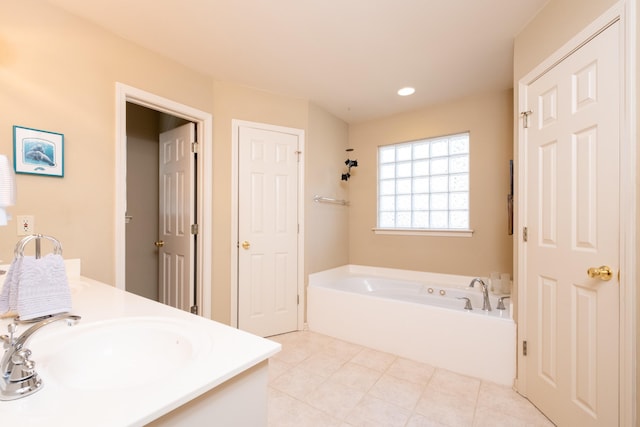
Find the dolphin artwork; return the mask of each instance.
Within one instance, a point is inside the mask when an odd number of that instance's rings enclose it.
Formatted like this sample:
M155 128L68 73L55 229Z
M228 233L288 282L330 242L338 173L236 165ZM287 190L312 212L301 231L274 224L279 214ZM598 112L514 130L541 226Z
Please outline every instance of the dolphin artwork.
M50 166L55 166L55 162L51 158L45 154L44 149L41 145L33 145L29 150L25 152L25 157L33 161L38 162L44 163Z

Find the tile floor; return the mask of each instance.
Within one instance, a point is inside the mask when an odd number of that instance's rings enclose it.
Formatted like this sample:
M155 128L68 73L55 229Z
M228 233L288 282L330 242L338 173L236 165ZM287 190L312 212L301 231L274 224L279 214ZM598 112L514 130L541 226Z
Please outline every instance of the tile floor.
M416 362L308 331L301 331L270 338L282 344L283 350L269 360L269 394L268 427L330 427L382 426L386 427L477 426L505 427L528 426L554 426L536 408L510 388Z

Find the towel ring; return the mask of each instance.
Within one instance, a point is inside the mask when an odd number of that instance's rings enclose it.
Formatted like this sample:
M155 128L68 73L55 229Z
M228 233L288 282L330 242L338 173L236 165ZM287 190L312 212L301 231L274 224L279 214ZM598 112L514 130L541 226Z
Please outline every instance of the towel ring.
M23 257L26 244L35 239L36 248L35 255L36 260L41 258L41 239L46 239L52 242L54 247L54 254L58 255L62 255L62 245L55 237L39 234L34 234L25 237L17 243L14 251L15 257Z

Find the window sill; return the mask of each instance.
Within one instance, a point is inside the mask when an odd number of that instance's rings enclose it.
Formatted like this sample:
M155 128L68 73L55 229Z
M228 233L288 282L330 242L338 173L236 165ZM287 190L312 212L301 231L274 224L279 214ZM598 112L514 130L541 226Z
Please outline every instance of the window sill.
M378 235L403 235L422 236L445 237L472 237L474 230L469 229L453 230L448 230L444 229L440 230L432 229L400 229L378 228L373 228L372 231Z

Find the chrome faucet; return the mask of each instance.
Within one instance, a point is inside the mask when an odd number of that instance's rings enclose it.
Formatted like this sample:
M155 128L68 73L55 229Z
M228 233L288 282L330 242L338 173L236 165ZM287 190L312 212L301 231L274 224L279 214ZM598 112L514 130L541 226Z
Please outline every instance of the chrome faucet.
M511 297L509 296L503 296L498 298L498 304L496 308L499 310L506 310L506 308L504 304L504 299L507 299Z
M480 282L483 295L483 305L482 310L485 311L492 311L491 307L488 292L488 287L484 281L482 279L478 278L474 278L469 285L469 287L473 288L476 282Z
M9 324L8 329L9 335L1 337L4 342L5 352L0 363L1 376L0 381L0 401L14 400L30 395L40 389L42 385L42 381L35 370L35 362L30 359L31 351L25 347L26 343L33 334L43 327L59 320L66 320L69 325L75 324L80 318L80 316L67 314L61 314L44 319L38 322L32 326L16 339L14 335L17 327L15 323Z
M470 298L466 297L457 297L457 299L465 300L465 303L464 310L470 311L473 310L473 309Z

